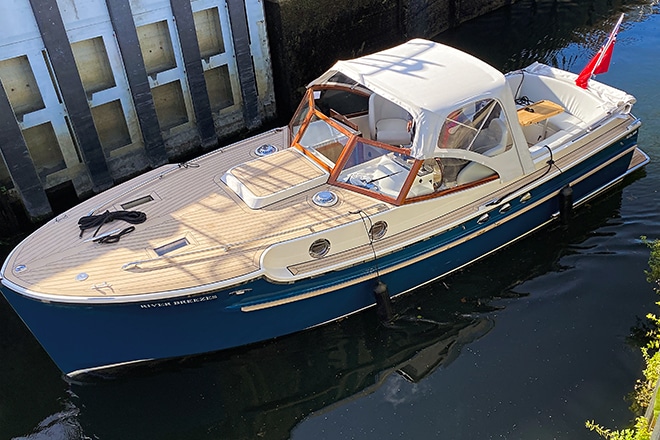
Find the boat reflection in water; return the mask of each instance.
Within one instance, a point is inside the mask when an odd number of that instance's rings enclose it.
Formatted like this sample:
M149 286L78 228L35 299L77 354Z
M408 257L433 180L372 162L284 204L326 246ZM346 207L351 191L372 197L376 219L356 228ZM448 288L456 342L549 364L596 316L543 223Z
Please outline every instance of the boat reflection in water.
M388 329L379 325L374 313L367 313L338 323L252 347L169 361L148 363L76 377L72 382L73 402L82 409L77 419L86 434L106 438L127 438L124 426L131 426L130 438L216 438L213 434L231 439L290 438L291 430L305 417L373 392L395 374L416 383L438 368L446 366L458 356L462 347L482 336L492 328L492 321L483 313L491 309L480 298L454 298L450 299L430 298L440 308L426 310L412 304ZM429 298L435 295L430 288L419 296Z

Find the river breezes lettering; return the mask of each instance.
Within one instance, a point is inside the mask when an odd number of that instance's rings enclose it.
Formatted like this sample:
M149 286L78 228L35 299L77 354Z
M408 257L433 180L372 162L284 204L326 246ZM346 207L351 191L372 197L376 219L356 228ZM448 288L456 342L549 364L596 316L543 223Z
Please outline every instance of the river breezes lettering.
M170 301L144 304L140 304L140 308L145 309L160 308L167 307L184 305L203 302L215 300L218 298L215 294L195 298L179 299Z

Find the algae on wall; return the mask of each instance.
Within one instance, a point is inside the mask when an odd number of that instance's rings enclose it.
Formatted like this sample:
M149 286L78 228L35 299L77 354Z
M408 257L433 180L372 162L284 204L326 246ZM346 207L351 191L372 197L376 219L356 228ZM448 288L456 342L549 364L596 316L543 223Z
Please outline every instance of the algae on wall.
M279 117L286 117L293 112L303 93L305 85L333 64L337 59L347 59L390 46L401 41L403 32L400 21L399 0L337 0L329 2L322 2L315 0L274 0L265 3L266 15Z
M336 0L329 2L314 0L268 0L265 4L266 18L273 65L279 117L286 119L294 112L307 84L340 59L348 59L387 48L415 37L430 38L465 21L514 2L510 0L487 1L482 0Z

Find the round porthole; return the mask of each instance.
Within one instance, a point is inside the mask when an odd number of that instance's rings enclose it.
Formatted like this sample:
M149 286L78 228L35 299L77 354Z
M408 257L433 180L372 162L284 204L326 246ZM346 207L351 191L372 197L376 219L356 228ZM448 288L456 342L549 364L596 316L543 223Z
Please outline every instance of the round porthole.
M270 144L263 144L255 149L255 154L260 157L266 156L274 153L278 151L278 147L275 146Z
M382 221L376 221L372 226L369 231L369 238L372 240L378 240L385 236L388 226L386 222Z
M309 254L314 258L321 258L329 252L330 248L330 242L326 239L319 239L314 241L309 248Z
M338 196L334 192L330 191L318 191L312 198L313 203L321 207L329 207L334 205L339 201Z

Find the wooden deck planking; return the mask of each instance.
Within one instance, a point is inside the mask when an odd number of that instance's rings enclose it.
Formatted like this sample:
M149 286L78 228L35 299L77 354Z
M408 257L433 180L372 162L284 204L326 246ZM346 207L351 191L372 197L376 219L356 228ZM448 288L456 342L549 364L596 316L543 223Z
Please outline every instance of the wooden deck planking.
M637 167L645 161L646 161L646 157L640 150L636 148L633 154L629 168L630 169Z
M294 186L323 175L323 171L312 163L296 150L292 149L287 149L274 154L266 160L254 160L236 167L230 171L239 180L256 196L266 196L277 192L289 186Z
M29 269L19 274L9 274L12 281L31 290L53 294L80 296L129 295L195 287L245 275L258 270L259 256L268 245L282 239L298 237L309 233L308 225L315 225L316 230L336 226L350 220L343 216L348 210L357 209L373 202L370 198L350 192L344 192L344 202L335 208L312 209L308 200L318 188L260 210L250 210L219 182L218 176L235 162L241 163L246 157L245 147L240 151L210 155L193 162L200 166L173 170L164 177L139 186L133 192L124 187L102 195L68 212L64 218L50 229L38 230L30 240L31 244L12 257L12 266L21 260L29 261ZM110 207L153 192L159 198L134 208L147 213L148 221L137 226L134 232L125 236L117 244L99 244L78 239L77 219L88 212L92 205L105 205L97 214ZM183 237L190 241L189 245L172 253L189 255L169 257L143 263L126 271L120 268L128 263L156 258L153 249ZM125 222L117 221L102 226L101 232L128 226ZM40 242L48 245L48 253L39 252ZM89 275L85 281L76 281L76 276L82 273ZM93 231L87 231L83 239L92 236Z

